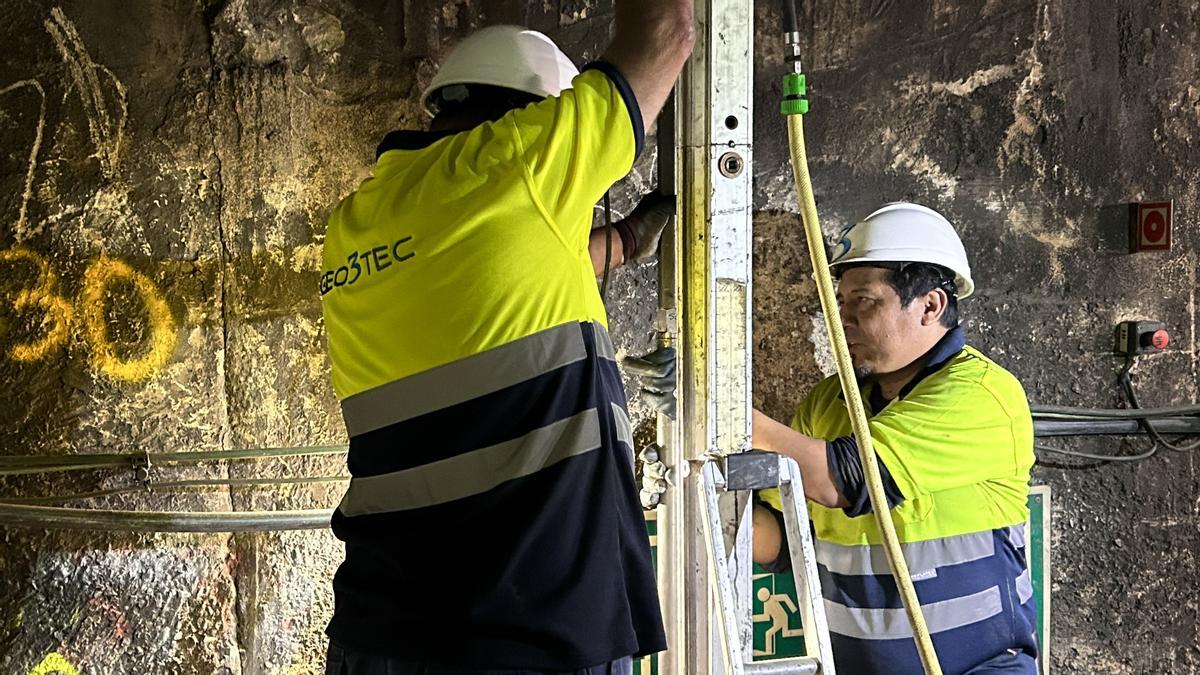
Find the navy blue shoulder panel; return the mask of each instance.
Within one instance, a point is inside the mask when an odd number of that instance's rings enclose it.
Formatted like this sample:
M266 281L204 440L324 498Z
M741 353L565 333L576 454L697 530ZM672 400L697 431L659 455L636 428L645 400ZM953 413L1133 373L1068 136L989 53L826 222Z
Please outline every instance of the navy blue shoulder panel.
M635 141L635 158L640 155L644 147L645 139L645 129L639 103L627 79L617 66L605 61L594 61L584 66L583 70L598 70L606 74L616 87L625 103L631 119Z
M418 150L423 149L437 141L454 133L449 131L437 132L414 130L397 130L388 133L377 147L376 156L377 161L385 152L392 150Z

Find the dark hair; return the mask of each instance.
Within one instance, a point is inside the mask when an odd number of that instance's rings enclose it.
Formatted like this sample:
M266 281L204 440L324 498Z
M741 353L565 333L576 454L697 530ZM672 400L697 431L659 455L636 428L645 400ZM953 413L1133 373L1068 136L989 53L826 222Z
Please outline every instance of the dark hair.
M444 88L431 95L430 106L435 113L433 126L443 126L448 123L461 126L464 121L468 127L473 127L484 122L497 120L509 111L522 108L543 98L539 96L510 88L481 84L460 85L466 89L466 96L457 100L448 100L442 96Z
M959 323L959 314L957 304L957 288L955 280L956 276L951 270L939 265L928 263L900 262L862 262L839 265L835 270L835 276L840 279L843 273L848 269L859 267L875 267L890 270L888 283L897 292L902 307L906 307L915 299L923 296L937 288L944 290L947 296L947 303L940 320L941 325L947 328L956 328Z

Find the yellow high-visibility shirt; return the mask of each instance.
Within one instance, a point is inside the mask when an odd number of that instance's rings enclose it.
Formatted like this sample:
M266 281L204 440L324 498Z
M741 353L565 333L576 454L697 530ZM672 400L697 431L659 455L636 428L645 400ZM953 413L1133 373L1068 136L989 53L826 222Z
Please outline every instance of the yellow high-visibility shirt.
M594 205L611 186L631 169L637 142L628 110L615 83L601 70L584 70L568 90L465 132L447 136L423 148L384 151L373 175L336 207L329 220L324 249L321 288L336 394L341 398L505 344L562 323L588 321L607 325L587 247Z
M935 372L928 375L905 395L894 400L868 420L875 451L905 499L892 511L901 542L920 541L1025 523L1028 516L1027 500L1030 471L1034 460L1032 421L1025 392L1014 376L976 350L967 346ZM800 405L790 425L801 434L828 441L852 435L850 420L837 376L820 382ZM818 539L845 545L876 544L881 541L873 516L847 517L841 508L828 508L810 501L809 508ZM779 509L778 491L760 491L761 499ZM869 384L863 384L863 401L869 398Z

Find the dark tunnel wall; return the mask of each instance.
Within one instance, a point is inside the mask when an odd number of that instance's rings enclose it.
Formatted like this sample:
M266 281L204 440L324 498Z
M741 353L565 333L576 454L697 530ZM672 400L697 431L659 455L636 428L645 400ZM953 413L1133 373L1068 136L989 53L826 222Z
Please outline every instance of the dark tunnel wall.
M324 219L332 205L370 172L374 146L388 129L424 123L415 101L445 43L484 23L519 22L547 31L579 62L598 56L608 38L612 5L588 1L214 0L138 2L6 0L0 7L6 57L0 65L0 218L0 369L6 385L0 419L0 452L12 456L304 446L343 443L344 432L329 384L316 286ZM958 225L972 260L979 294L962 305L971 341L1020 377L1035 403L1110 406L1119 403L1111 328L1122 319L1164 320L1175 338L1168 351L1138 361L1135 380L1146 405L1197 400L1196 246L1200 241L1200 4L1180 1L984 0L803 2L813 112L807 118L814 184L828 234L890 199L914 199L939 209ZM340 545L326 532L243 535L102 535L0 528L0 673L318 673ZM1052 662L1055 673L1184 673L1198 670L1200 484L1195 455L1162 451L1141 463L1099 464L1046 455L1034 478L1054 489ZM778 100L783 61L775 3L757 3L755 400L767 412L783 419L830 365L798 220ZM319 485L134 492L71 501L69 505L117 509L270 510L331 507L342 485ZM650 264L615 273L609 303L618 349L637 353L649 347L656 268ZM154 481L338 475L341 459L315 458L153 468ZM1173 251L1127 255L1120 204L1157 198L1176 202ZM4 497L59 495L139 485L129 470L0 479ZM621 214L654 182L649 152L614 197ZM1059 444L1095 452L1134 452L1143 446L1096 439ZM651 416L632 403L643 437Z

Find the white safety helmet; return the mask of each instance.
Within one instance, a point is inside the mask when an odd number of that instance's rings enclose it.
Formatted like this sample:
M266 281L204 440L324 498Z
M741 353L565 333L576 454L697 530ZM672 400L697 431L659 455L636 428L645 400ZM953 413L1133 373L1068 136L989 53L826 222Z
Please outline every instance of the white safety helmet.
M964 247L950 222L940 214L928 207L906 202L895 202L883 206L858 223L845 228L830 258L830 267L835 270L842 265L871 262L888 263L918 262L939 265L954 273L958 299L963 299L971 295L975 288Z
M540 32L513 25L498 25L481 29L461 41L446 57L429 85L422 94L422 102L427 114L435 114L430 104L432 96L445 87L456 85L482 84L508 88L541 97L553 96L568 88L579 72L569 57L560 50L550 38Z

